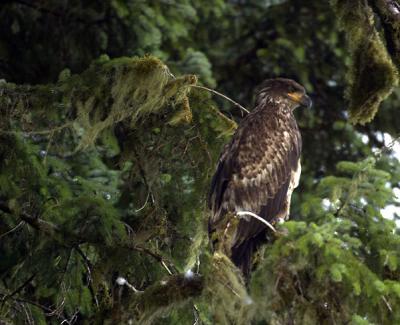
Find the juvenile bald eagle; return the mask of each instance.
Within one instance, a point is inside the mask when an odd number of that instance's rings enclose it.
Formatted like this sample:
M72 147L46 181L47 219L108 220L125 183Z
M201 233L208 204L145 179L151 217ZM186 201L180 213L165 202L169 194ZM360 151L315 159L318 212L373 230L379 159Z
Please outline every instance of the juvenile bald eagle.
M208 203L211 210L211 216L209 220L209 229L210 237L214 245L220 245L225 252L247 277L250 271L252 254L262 242L266 240L267 226L255 218L239 219L234 217L240 212L246 211L256 214L271 224L288 218L292 191L297 187L301 171L300 160L302 142L300 133L295 119L293 115L293 110L300 105L310 107L311 102L303 87L294 81L289 79L278 78L264 81L256 95L255 109L243 119L230 142L225 147L221 155L212 181L208 199Z

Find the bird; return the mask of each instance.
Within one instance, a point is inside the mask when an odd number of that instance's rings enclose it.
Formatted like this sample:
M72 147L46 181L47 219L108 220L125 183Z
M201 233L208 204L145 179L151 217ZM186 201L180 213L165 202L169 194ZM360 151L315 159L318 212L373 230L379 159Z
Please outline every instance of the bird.
M290 212L290 203L293 190L298 186L301 170L300 158L302 146L301 135L293 111L300 106L311 108L312 103L303 86L293 80L284 78L266 79L256 91L255 105L252 111L242 119L230 141L222 151L213 177L208 195L208 206L211 212L208 222L208 230L211 243L214 250L222 250L241 271L245 278L249 277L252 266L252 256L262 244L267 241L267 225L271 226L277 222L287 220Z

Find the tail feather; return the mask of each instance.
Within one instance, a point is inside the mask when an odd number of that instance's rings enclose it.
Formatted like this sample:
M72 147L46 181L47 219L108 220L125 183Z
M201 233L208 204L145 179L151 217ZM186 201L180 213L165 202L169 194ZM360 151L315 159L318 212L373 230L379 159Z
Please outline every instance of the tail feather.
M253 240L247 240L238 246L232 248L231 254L231 258L234 264L242 271L243 275L247 282L249 279L252 267L252 258L253 254L256 249L255 244Z

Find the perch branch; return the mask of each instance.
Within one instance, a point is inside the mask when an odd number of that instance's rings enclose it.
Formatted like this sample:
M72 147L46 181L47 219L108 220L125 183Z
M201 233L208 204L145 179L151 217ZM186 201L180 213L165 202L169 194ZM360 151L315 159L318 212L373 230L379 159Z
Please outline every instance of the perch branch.
M249 216L256 219L264 224L269 228L275 232L276 232L276 229L268 222L267 221L256 214L253 213L249 211L240 211L235 214L241 217Z
M251 112L238 103L231 99L225 95L217 91L203 86L196 85L192 85L190 86L196 88L206 90L223 98L227 100L233 104L237 107L238 107L243 111L247 113L247 114Z

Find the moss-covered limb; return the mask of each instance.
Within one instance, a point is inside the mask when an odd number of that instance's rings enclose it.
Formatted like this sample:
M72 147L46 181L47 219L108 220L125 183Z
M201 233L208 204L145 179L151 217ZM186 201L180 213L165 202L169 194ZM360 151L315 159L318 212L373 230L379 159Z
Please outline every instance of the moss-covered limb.
M60 231L59 227L53 224L43 220L39 218L36 218L31 216L26 213L23 212L19 214L19 218L23 221L30 225L33 228L42 232L47 235L53 236L55 233ZM3 213L12 214L13 214L13 212L8 205L3 202L0 202L0 209Z
M78 248L79 252L79 246L86 243L99 246L109 246L109 243L104 242L98 238L94 240L90 235L83 233L73 233L51 222L46 221L38 217L31 216L26 213L22 212L17 215L20 219L36 230L48 236L63 246ZM172 272L177 273L178 271L174 264L166 258L159 254L144 246L136 244L134 240L128 241L119 241L115 242L115 248L119 248L138 252L149 256L161 264L169 273ZM1 212L12 215L16 214L5 202L0 202L0 208Z
M203 290L204 284L204 280L201 275L193 274L177 274L157 282L146 288L143 292L137 293L133 296L133 301L129 306L138 313L140 319L140 323L150 323L162 312L164 312L170 308L179 306L187 302L191 298L200 296Z
M380 18L381 23L384 29L386 43L388 51L396 65L400 68L400 5L397 1L391 0L370 0L375 12Z
M390 95L394 87L398 81L398 70L394 64L383 41L374 21L374 13L372 9L366 1L356 0L332 0L331 3L335 11L342 28L346 32L348 46L352 60L350 70L348 74L348 86L346 96L349 101L349 110L350 120L354 123L367 123L373 119L379 107L380 103Z
M240 271L224 253L220 251L216 251L212 256L205 256L203 262L203 267L202 271L205 275L205 285L203 298L211 310L213 324L250 324L254 309L254 304L248 293L243 277Z
M2 115L7 117L0 122L0 132L16 132L15 128L18 124L21 131L38 134L53 133L66 128L79 135L80 140L77 149L83 149L94 143L101 132L119 122L126 120L133 126L139 118L158 111L168 105L174 107L181 104L187 115L190 110L188 105L187 94L191 85L195 84L197 80L195 76L190 75L174 78L165 65L155 57L148 56L140 58L123 58L111 60L105 59L96 62L87 70L79 75L69 75L68 71L61 73L59 83L52 85L31 86L0 83L0 110ZM43 128L39 131L38 124Z

